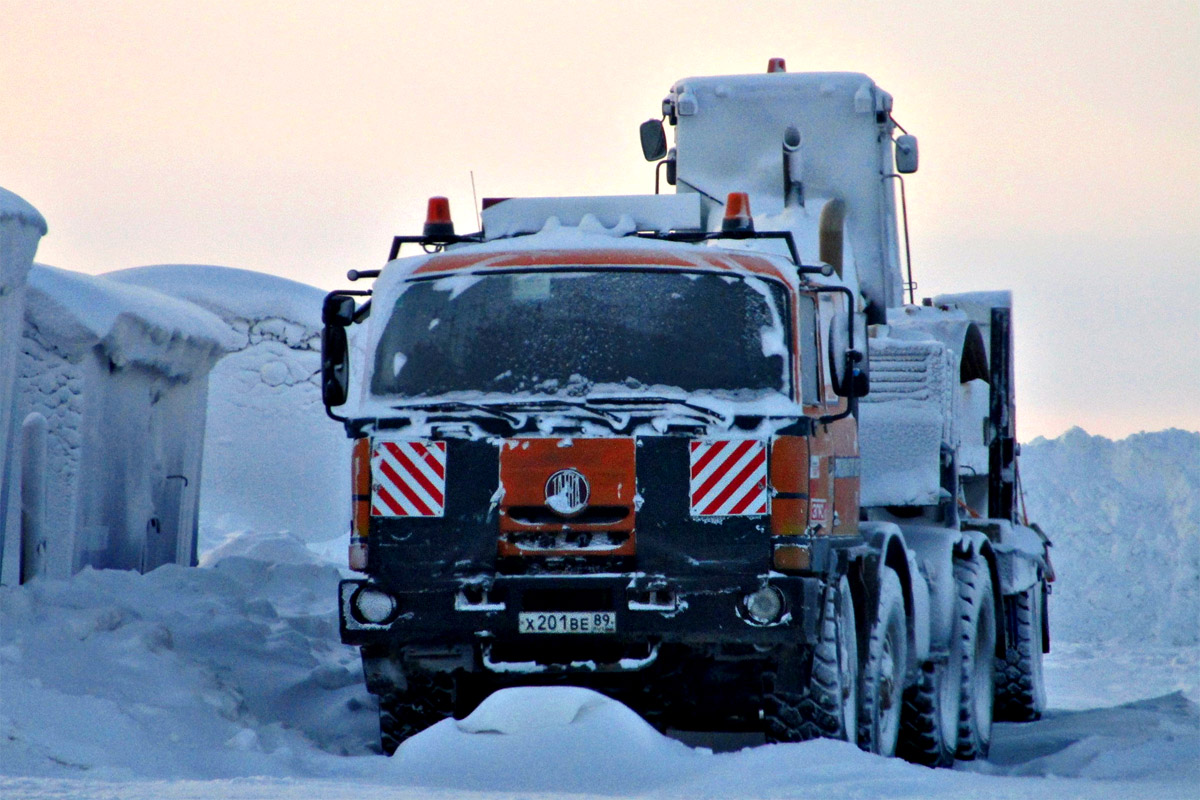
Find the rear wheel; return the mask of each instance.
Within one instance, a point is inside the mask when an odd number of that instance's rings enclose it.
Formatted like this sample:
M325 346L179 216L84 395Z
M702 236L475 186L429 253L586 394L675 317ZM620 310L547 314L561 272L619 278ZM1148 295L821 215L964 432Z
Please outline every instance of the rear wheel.
M961 660L952 653L947 663L926 662L922 667L917 683L905 690L900 739L897 750L899 756L911 762L932 767L952 766L957 745L959 708L961 692Z
M955 574L958 591L958 612L961 624L962 664L961 697L959 711L957 758L963 760L986 758L990 746L995 680L995 650L997 634L993 590L989 567L982 557L976 556L969 559L955 559Z
M958 727L962 685L963 663L962 621L959 614L955 612L947 642L948 651L945 661L939 662L930 661L923 664L917 683L905 690L898 755L911 762L933 767L951 766L954 762L958 739Z
M385 755L391 756L403 741L450 716L453 708L453 677L447 673L410 673L407 677L408 689L379 695L381 749Z
M1044 583L1038 582L1024 592L1004 597L1004 605L1013 635L1006 643L1006 654L1004 658L997 658L996 718L1001 720L1022 722L1040 719L1045 708L1046 700L1042 661L1043 655L1042 639L1044 606Z
M863 667L860 685L861 710L859 715L858 742L861 748L870 752L887 756L895 755L899 731L904 680L907 669L907 625L901 585L898 576L891 568L883 567L881 571L878 611L869 639L866 662Z

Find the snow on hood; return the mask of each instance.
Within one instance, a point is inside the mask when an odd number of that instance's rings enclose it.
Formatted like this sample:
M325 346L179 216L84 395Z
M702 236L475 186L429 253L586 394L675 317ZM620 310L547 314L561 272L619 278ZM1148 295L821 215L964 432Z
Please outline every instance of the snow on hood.
M184 264L171 264L136 267L108 273L103 277L123 284L140 286L194 303L216 314L226 321L280 318L316 330L321 327L321 307L325 292L319 288L270 274L228 267Z
M37 229L43 237L49 229L43 216L30 204L19 196L5 189L0 186L0 223L14 219L22 224Z
M28 276L29 295L26 315L41 333L52 338L55 345L68 351L81 352L98 344L116 366L135 364L155 369L171 377L186 377L208 368L219 355L236 347L237 339L231 329L218 317L195 305L146 288L121 284L107 279L35 263Z

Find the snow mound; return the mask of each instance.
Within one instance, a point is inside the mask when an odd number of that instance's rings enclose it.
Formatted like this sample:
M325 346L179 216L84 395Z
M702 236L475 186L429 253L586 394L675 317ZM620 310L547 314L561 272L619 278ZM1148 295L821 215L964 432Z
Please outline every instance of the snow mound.
M368 754L378 722L366 695L357 651L339 644L333 601L339 576L337 568L308 563L276 563L229 555L207 570L167 565L145 575L129 571L87 569L67 580L41 580L0 590L0 771L9 774L70 776L85 774L94 779L160 778L168 779L311 773L327 754Z
M1039 522L1054 543L1051 554L1058 577L1049 606L1053 637L1066 641L1119 641L1144 646L1149 644L1197 646L1200 636L1200 433L1175 430L1138 434L1116 442L1074 428L1053 441L1040 438L1024 445L1020 464L1030 519Z
M423 785L511 791L586 792L602 787L607 792L642 791L685 778L708 753L694 751L681 743L664 737L624 705L591 690L567 686L509 688L493 694L463 721L445 720L401 745L390 768Z
M212 566L229 558L246 558L276 564L323 564L328 562L306 546L304 542L293 534L284 531L269 533L258 533L250 531L239 531L228 534L221 543L206 551L200 559L200 566L205 567Z
M492 695L464 720L456 723L456 728L465 733L492 733L512 735L553 728L561 728L585 722L589 715L612 701L603 695L590 690L574 687L517 687L503 690ZM634 715L632 720L625 720L636 727L645 726L644 721Z
M304 343L307 350L320 346L314 341L321 329L321 307L325 292L316 287L265 273L228 267L201 265L153 265L106 273L106 278L123 284L148 288L194 303L221 317L251 343L267 335L294 344Z

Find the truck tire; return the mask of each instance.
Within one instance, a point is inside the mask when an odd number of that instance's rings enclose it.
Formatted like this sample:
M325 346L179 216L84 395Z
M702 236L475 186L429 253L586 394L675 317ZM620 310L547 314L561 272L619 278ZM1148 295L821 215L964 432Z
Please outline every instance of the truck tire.
M1004 597L1004 607L1009 618L1010 630L1013 634L1006 643L1006 657L996 659L997 682L995 715L998 720L1024 722L1040 719L1045 708L1046 700L1043 670L1043 651L1042 642L1044 603L1044 583L1039 582L1024 592Z
M852 742L857 741L858 703L860 663L858 649L857 616L848 578L843 575L838 586L838 619L837 644L839 679L838 696L840 731L837 738Z
M958 722L961 691L962 657L952 652L946 664L923 663L917 683L905 690L897 755L910 762L931 767L945 767L953 764L958 740Z
M381 751L391 757L402 742L451 715L453 707L453 677L446 673L410 673L407 677L408 688L404 691L379 695L380 731Z
M776 685L775 674L767 675L764 683L763 712L765 732L769 742L796 742L819 738L849 739L853 735L857 713L857 679L858 665L854 610L848 581L844 576L837 587L827 586L824 592L817 644L813 651L809 682L804 691L792 692L782 690Z
M995 647L997 634L993 590L989 567L982 557L955 559L955 578L958 591L957 611L961 625L962 661L962 675L956 758L963 760L986 758L990 746L995 682Z
M947 639L948 651L946 661L938 664L932 661L923 663L917 683L905 690L898 755L908 761L932 767L944 767L953 765L958 741L958 727L963 675L962 615L955 613L952 617L951 630Z
M860 683L860 708L858 731L858 744L863 750L886 756L895 755L898 739L905 677L907 670L907 624L902 590L898 575L890 568L884 566L881 570L878 610L868 641L868 649Z

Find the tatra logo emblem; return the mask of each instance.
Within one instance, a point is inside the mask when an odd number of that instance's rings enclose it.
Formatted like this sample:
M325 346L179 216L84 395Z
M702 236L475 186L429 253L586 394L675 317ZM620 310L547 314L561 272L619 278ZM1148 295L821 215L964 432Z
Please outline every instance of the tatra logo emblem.
M556 472L550 476L545 486L546 505L557 514L566 517L577 515L587 507L590 494L589 483L581 473L571 467Z

